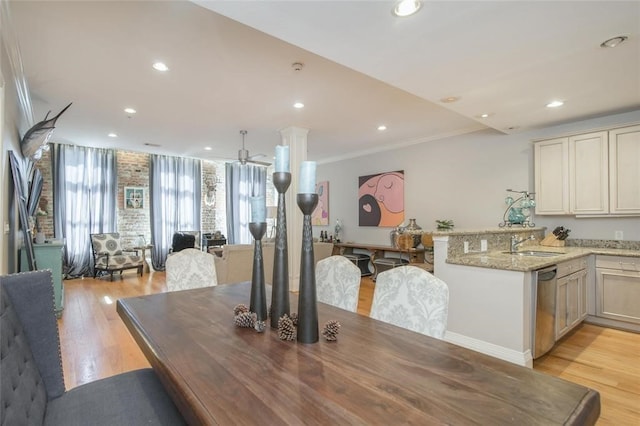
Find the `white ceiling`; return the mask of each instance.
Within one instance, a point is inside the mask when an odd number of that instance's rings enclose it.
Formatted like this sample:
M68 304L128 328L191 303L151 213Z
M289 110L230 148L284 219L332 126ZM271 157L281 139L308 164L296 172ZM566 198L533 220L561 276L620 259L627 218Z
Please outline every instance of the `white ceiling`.
M71 101L74 105L59 119L53 139L62 142L213 159L236 157L241 141L239 130L247 129L246 146L252 154L272 154L280 139L279 130L291 126L309 128L308 158L324 161L470 132L488 127L505 134L640 108L640 1L471 1L426 2L419 14L403 19L390 15L394 1L183 1L174 1L43 1L10 1L11 17L34 107L34 119L39 122L49 109L56 113ZM616 49L600 48L601 41L622 34L630 38ZM171 71L162 75L150 67L157 59L166 62ZM562 108L544 108L552 98L566 101ZM139 111L129 119L122 109L129 105ZM442 97L460 96L458 103L442 103ZM307 105L300 111L291 107L298 99ZM305 67L297 73L290 65L301 61ZM387 131L377 131L378 124L387 124ZM119 134L117 140L106 136L110 131ZM482 113L492 114L486 119L477 118Z

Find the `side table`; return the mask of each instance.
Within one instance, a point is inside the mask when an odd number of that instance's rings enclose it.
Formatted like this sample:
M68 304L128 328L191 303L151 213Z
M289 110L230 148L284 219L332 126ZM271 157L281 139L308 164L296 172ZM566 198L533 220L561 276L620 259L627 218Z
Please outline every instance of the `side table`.
M152 244L149 244L145 246L139 246L133 247L134 250L138 250L141 251L141 256L144 260L144 265L143 272L146 273L150 273L150 268L146 255L146 250L150 250L154 247L153 246Z

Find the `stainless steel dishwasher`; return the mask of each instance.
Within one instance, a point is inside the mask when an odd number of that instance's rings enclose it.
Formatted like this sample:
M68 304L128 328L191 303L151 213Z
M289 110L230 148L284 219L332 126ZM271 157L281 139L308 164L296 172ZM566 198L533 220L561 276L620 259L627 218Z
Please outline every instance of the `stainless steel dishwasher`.
M532 352L533 360L543 355L551 349L555 342L556 301L557 283L557 264L534 272L533 298L532 296L533 308L532 333L533 337Z

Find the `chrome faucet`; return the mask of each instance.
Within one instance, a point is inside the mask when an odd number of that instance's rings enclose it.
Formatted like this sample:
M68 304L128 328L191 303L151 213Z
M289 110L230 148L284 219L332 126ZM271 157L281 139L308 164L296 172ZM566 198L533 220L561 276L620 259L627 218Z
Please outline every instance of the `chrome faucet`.
M524 238L520 240L519 240L517 235L513 235L511 236L510 245L510 251L511 253L515 253L517 251L517 247L521 244L527 241L531 240L535 240L535 236L533 234L528 237L529 238Z

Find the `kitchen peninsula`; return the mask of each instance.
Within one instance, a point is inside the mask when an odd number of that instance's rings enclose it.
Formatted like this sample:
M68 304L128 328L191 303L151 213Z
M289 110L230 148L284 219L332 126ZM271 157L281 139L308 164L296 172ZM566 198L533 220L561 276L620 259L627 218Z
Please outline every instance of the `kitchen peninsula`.
M532 343L534 334L535 288L536 271L554 265L564 265L568 268L567 275L580 271L580 278L564 287L564 295L559 289L559 306L565 303L568 309L562 320L569 319L568 323L563 325L559 320L555 337L563 335L585 318L598 320L604 302L595 300L597 295L606 295L606 288L596 286L596 259L615 256L625 258L630 279L640 280L640 249L632 245L630 249L617 249L597 247L542 247L537 244L544 238L545 228L512 228L503 229L439 232L434 232L434 262L436 275L447 283L450 291L449 320L445 340L518 364L531 367L533 363ZM518 240L525 240L533 235L535 239L522 244L517 248L521 251L537 250L556 254L540 256L523 256L509 253L510 239L514 234ZM640 322L634 323L633 318L623 325L631 330L640 331ZM635 315L636 308L631 307L631 313ZM637 285L632 291L637 292Z

